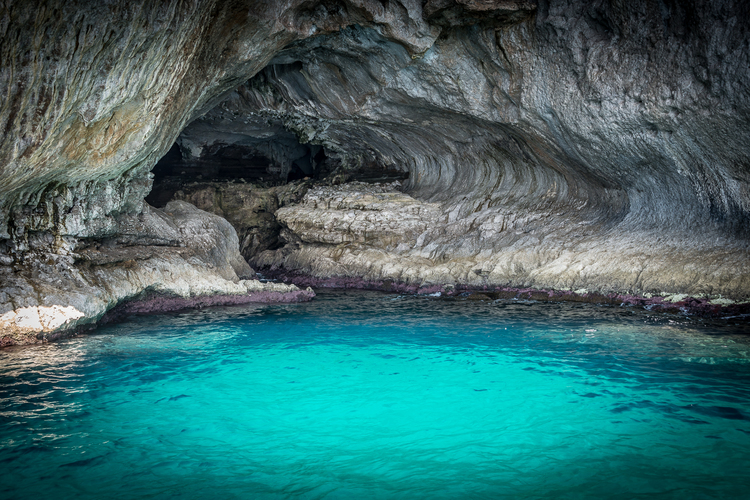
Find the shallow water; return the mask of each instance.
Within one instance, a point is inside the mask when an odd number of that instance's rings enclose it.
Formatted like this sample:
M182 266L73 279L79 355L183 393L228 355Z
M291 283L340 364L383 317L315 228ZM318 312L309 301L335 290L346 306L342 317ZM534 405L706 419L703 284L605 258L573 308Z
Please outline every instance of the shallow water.
M656 315L621 307L521 302L475 302L364 292L324 292L308 304L219 308L156 316L133 317L129 322L98 329L97 333L48 345L0 350L0 498L6 498L340 498L740 498L750 493L750 338L745 325L706 324L674 315Z

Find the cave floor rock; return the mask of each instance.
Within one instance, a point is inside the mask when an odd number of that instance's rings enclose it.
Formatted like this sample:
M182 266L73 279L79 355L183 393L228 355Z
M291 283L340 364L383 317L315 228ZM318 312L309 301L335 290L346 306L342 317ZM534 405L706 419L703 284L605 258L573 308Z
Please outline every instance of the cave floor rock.
M709 310L748 301L750 253L746 245L717 237L699 246L691 243L691 235L638 233L613 227L604 233L567 225L545 213L512 213L499 206L457 217L454 205L421 201L401 191L400 183L372 184L354 182L336 186L319 185L309 189L299 204L289 204L276 211L285 247L262 252L250 262L264 273L315 286L371 287L424 293L481 290L513 292L513 296L537 295L541 298L641 304Z
M581 225L572 226L541 211L514 212L505 207L487 207L461 214L452 203L427 202L404 192L403 181L333 183L331 179L300 181L270 187L242 182L182 182L172 198L189 201L202 209L226 217L242 237L241 250L250 263L268 277L304 286L377 289L387 291L455 296L473 292L488 293L494 298L629 304L670 311L682 311L713 315L733 315L746 313L749 252L741 242L719 237L697 246L688 231L684 236L631 231L614 225L606 231Z

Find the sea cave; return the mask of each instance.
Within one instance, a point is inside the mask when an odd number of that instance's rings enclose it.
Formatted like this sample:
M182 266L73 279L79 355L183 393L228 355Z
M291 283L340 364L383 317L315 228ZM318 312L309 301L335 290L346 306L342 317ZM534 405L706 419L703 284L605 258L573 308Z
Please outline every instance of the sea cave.
M2 405L0 460L11 469L0 497L121 498L161 497L316 498L731 498L750 488L743 472L750 459L750 169L750 3L732 0L259 0L111 1L0 2L0 398Z

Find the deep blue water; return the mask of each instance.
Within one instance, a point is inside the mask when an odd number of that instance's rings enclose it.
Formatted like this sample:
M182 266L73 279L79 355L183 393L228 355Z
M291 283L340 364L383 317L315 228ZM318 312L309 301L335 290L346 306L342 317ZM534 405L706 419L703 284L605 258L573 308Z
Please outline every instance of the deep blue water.
M747 325L705 324L681 316L652 314L623 307L519 302L477 302L363 292L324 292L309 304L220 308L131 318L128 322L99 329L96 333L47 345L0 350L0 498L202 498L404 498L750 498L750 338Z

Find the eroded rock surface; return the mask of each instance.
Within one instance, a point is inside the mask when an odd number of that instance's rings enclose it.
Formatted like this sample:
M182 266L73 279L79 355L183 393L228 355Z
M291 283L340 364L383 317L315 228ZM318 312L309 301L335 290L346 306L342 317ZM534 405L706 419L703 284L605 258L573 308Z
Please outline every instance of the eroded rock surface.
M339 186L316 187L308 191L300 204L283 207L275 214L284 228L280 234L288 243L283 249L264 252L252 261L261 268L294 271L316 277L358 277L371 281L393 281L421 287L433 285L467 285L477 287L512 286L589 292L626 294L635 288L642 294L666 296L683 289L684 297L718 296L717 282L724 297L744 298L749 283L745 269L750 255L744 247L729 240L709 241L698 247L686 236L683 240L657 233L621 234L613 230L605 234L587 234L578 227L564 227L552 234L537 214L524 214L488 209L480 210L463 217L456 217L455 209L447 204L422 201L399 191L397 184L379 185L351 183Z
M43 329L92 319L119 300L153 289L212 294L239 287L232 276L242 265L229 252L231 238L222 223L165 215L141 203L151 186L149 171L177 140L185 156L203 161L220 151L235 159L261 158L280 177L316 175L321 164L330 170L332 185L309 191L298 207L268 204L267 227L277 224L288 245L276 250L272 241L256 239L242 211L265 203L236 192L210 204L239 227L245 257L256 263L317 275L366 276L424 283L496 284L640 294L665 293L750 299L750 84L750 3L731 0L592 2L580 0L342 0L111 2L49 0L40 4L16 1L0 3L0 261L3 313ZM402 187L334 186L364 170L402 173ZM120 293L112 283L138 283Z
M185 125L211 108L238 85L265 67L274 54L295 40L336 30L353 23L367 23L414 51L425 51L439 33L422 18L419 3L383 5L379 0L315 3L303 0L226 2L214 0L194 0L176 3L155 1L126 2L64 1L49 0L40 4L12 1L0 3L0 95L4 96L0 109L0 194L0 237L7 234L7 223L19 228L12 208L20 206L38 206L48 199L47 191L61 184L73 189L82 182L114 180L133 170L144 174L164 155Z
M282 227L275 215L279 208L299 202L310 186L310 182L300 182L270 187L264 187L245 183L223 182L194 182L182 184L173 196L173 200L184 200L203 210L213 213L225 218L236 229L239 239L239 249L242 256L249 260L265 250L278 248L284 244L278 239Z
M350 169L371 162L410 173L402 190L420 204L439 204L439 214L419 240L403 238L397 253L373 236L364 244L356 226L345 236L339 228L349 212L320 213L311 200L292 212L282 209L278 218L289 221L291 248L252 261L321 276L335 273L394 279L581 289L632 294L664 293L750 299L750 150L745 146L750 132L748 27L736 21L750 14L746 4L695 1L676 5L645 1L622 4L562 1L534 4L522 2L427 2L422 15L442 31L428 50L417 54L367 26L352 26L337 32L294 42L275 57L268 66L210 113L186 128L187 138L208 127L240 135L243 121L252 120L254 136L260 119L283 123L305 142L321 145ZM342 249L328 246L341 237L357 243ZM384 209L383 219L399 215Z
M228 304L250 302L310 300L314 295L311 290L300 290L293 285L263 284L254 279L254 272L238 252L239 243L235 231L225 219L203 211L184 201L172 201L162 210L145 206L137 218L124 218L115 237L83 245L71 239L59 241L41 236L31 241L23 261L0 266L0 345L27 344L54 338L79 326L93 323L119 304L121 312L162 311L195 305Z
M315 3L304 0L222 2L217 0L108 2L86 0L33 3L12 0L0 3L0 149L0 264L4 265L2 307L10 313L27 306L67 309L68 297L77 296L82 308L87 296L95 305L83 317L96 316L100 310L98 297L125 297L133 290L110 292L118 278L77 282L80 270L68 262L72 249L94 245L103 238L113 243L119 259L107 264L114 275L132 273L127 255L140 256L139 245L166 245L165 236L157 231L134 243L123 219L137 220L152 217L141 201L152 185L148 172L164 154L187 123L214 107L227 93L265 67L274 54L293 41L321 33L334 32L352 23L368 24L415 52L427 50L438 32L423 19L418 4L385 4L375 0ZM182 267L177 256L177 261L155 267L154 275L139 275L135 289L185 286L179 275L169 285L169 266ZM194 288L209 293L230 285L203 286L221 274L211 270L205 252L195 256ZM36 264L41 253L55 267L52 271Z

